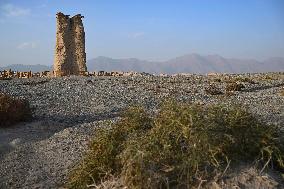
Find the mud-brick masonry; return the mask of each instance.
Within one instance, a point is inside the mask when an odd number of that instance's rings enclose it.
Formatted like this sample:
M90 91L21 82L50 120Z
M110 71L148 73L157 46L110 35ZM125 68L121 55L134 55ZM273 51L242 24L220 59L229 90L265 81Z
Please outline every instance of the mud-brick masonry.
M56 44L55 51L54 72L54 76L57 77L72 75L79 75L84 74L87 70L86 64L85 41L85 36L84 27L82 22L82 18L84 18L80 13L70 18L69 15L65 15L60 12L56 14L57 23L56 30Z

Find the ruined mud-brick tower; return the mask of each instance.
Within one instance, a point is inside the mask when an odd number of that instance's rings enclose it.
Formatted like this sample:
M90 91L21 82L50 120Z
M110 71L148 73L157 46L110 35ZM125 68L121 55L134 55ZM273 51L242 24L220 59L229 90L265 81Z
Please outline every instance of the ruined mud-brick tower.
M56 42L55 52L54 71L54 77L58 77L70 75L79 75L84 74L87 70L86 64L85 41L85 34L82 19L84 17L79 14L69 18L69 15L65 15L60 12L56 14L57 21Z

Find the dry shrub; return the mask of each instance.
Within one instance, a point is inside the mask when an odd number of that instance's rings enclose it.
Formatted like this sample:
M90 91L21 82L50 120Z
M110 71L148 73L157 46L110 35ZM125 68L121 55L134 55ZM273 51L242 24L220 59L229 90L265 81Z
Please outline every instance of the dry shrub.
M210 181L213 177L225 170L227 166L243 162L253 162L258 160L262 166L268 162L279 168L284 168L283 160L284 158L284 142L280 135L276 126L268 126L260 122L253 116L238 106L229 108L218 105L211 105L207 106L183 104L170 101L165 103L161 108L159 113L153 118L150 118L143 109L135 108L130 109L119 122L108 129L101 130L91 145L90 151L84 161L72 173L69 182L68 187L73 188L85 188L89 185L94 183L98 184L106 179L109 174L122 179L124 185L130 188L190 188L197 187L202 180Z
M240 82L248 83L252 84L256 84L256 82L250 78L248 77L237 77L235 80L235 81Z
M96 137L92 142L90 146L90 150L79 167L76 168L71 175L69 182L68 187L78 189L82 188L86 188L86 186L95 182L99 182L110 175L115 175L121 172L122 166L119 156L121 152L125 150L125 142L131 138L139 138L143 135L145 135L145 132L152 127L152 121L146 113L143 108L139 107L132 107L123 113L122 118L118 123L109 128L101 128L97 130Z
M240 83L234 82L235 83L231 83L227 84L226 89L226 91L242 91L243 88L244 90L245 86L244 85Z
M30 107L28 101L14 98L8 95L1 93L0 94L0 127L10 126L11 125L21 121L26 121L32 118L32 112Z
M263 79L266 80L277 80L277 78L275 76L271 75L265 75Z
M221 78L214 78L213 81L221 83L222 82Z
M219 95L224 93L218 88L214 85L209 85L205 90L206 94L215 95Z

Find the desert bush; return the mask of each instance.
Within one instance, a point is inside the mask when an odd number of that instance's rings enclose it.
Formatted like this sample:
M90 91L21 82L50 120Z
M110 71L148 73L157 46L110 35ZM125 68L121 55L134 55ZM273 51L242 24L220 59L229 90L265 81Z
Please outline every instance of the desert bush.
M208 181L220 173L227 169L228 166L242 162L250 162L259 161L261 165L272 163L275 167L284 168L283 160L284 158L284 142L280 135L276 126L268 126L257 120L254 116L238 106L228 108L221 105L207 105L207 106L183 104L171 101L163 104L158 114L152 118L147 115L143 109L132 108L115 124L111 127L100 130L90 147L90 151L82 162L71 174L68 187L73 188L86 188L89 184L98 183L107 179L107 175L112 175L121 178L125 186L129 188L192 188L198 186L203 179Z
M13 97L6 94L0 93L0 127L10 126L11 125L21 121L26 121L32 118L32 112L30 107L28 101L14 98Z
M218 88L214 85L209 85L205 90L206 94L215 95L219 95L224 93Z
M274 76L270 74L271 75L265 75L263 79L266 80L276 80L278 79Z
M235 78L235 81L239 82L243 82L252 84L256 84L256 82L250 78L248 77L239 77Z
M245 83L256 84L258 83L251 78L252 77L244 76L230 76L222 78L222 81L225 83L231 84L234 83Z
M125 144L127 140L130 140L130 138L138 138L145 134L146 131L151 128L153 123L150 117L146 113L143 108L139 107L131 107L122 114L122 119L116 124L109 128L101 128L96 131L96 136L90 145L90 151L86 156L81 164L72 172L68 186L72 188L86 188L87 185L92 183L101 181L103 178L107 178L109 174L110 175L115 175L121 172L122 165L119 156L121 152L125 149Z
M227 84L226 89L226 91L240 91L244 88L246 87L244 85L240 83L234 82L235 83L231 83Z
M222 82L221 78L214 78L213 81L221 83L219 82Z

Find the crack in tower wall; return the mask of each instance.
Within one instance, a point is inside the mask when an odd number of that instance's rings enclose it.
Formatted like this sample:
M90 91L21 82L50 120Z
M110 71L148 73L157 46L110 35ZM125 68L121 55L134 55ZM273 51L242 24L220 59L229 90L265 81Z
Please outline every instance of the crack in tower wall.
M57 21L56 40L55 54L54 69L54 77L58 77L70 75L83 75L87 70L86 64L85 41L85 36L84 27L82 21L83 16L80 14L76 15L69 19L69 15L65 15L60 12L56 14Z

